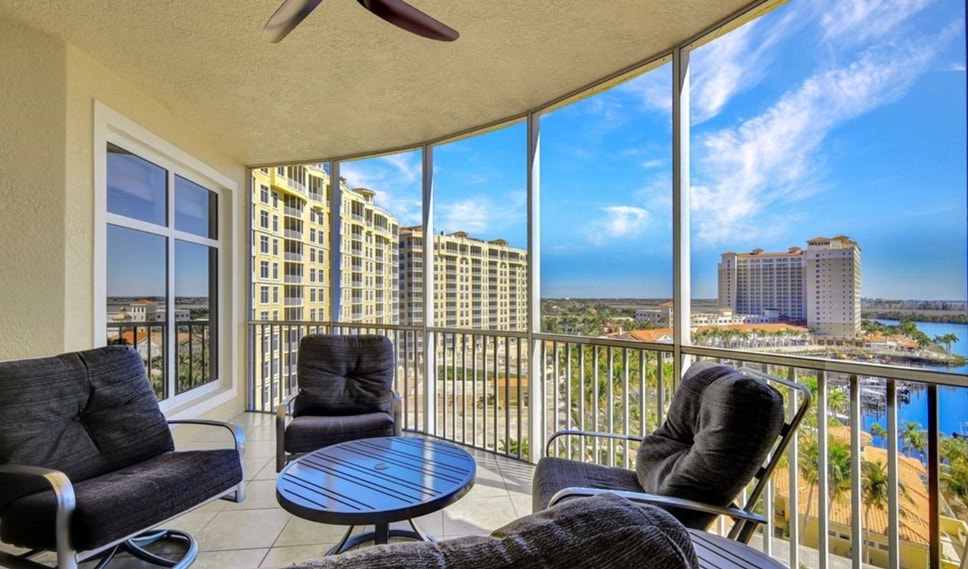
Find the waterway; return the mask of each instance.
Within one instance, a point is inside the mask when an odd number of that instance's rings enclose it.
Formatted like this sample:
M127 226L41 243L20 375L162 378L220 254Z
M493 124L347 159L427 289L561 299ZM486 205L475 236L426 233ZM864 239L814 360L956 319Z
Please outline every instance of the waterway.
M947 386L941 386L939 390L938 405L939 427L941 433L949 436L953 434L968 435L968 388ZM904 421L918 422L925 430L927 426L927 391L920 385L908 384L910 400L898 406L898 428L902 430ZM961 355L968 355L968 324L957 324L916 322L917 327L931 339L953 332L960 340L952 345L952 352ZM873 407L866 407L864 411L864 429L869 432L872 423L878 422L882 427L886 427L886 419L883 412ZM965 375L968 374L968 365L958 367L950 367L940 366L932 369ZM899 322L890 320L878 320L884 324L894 325ZM882 441L875 437L874 443L880 446L885 446Z

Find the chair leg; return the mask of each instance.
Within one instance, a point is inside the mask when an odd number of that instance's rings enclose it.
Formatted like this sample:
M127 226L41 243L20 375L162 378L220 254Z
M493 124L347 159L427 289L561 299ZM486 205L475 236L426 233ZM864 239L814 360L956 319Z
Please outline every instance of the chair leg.
M188 567L195 561L198 551L197 543L191 535L181 530L170 530L161 529L150 531L123 542L114 547L103 554L94 569L104 569L116 555L119 551L123 551L145 562L162 567L173 569L184 569ZM176 541L181 541L185 543L185 552L176 560L169 559L155 554L144 548L147 546L162 539Z

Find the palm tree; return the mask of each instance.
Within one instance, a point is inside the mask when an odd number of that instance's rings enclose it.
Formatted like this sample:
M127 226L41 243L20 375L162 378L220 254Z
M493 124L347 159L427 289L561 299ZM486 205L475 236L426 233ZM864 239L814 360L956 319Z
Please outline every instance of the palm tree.
M866 562L870 565L870 538L871 530L870 513L872 508L885 509L888 501L890 484L885 464L877 461L862 460L861 467L862 500L864 504L864 526L866 534L865 542ZM909 502L913 502L905 484L899 480L899 494ZM905 510L901 509L901 515L904 515Z
M887 438L887 431L878 422L872 423L870 428L871 434L879 438L881 441L886 442Z
M942 436L939 446L939 452L941 460L941 488L949 505L954 509L968 508L968 439L954 436L950 437Z
M909 457L915 452L921 453L927 445L926 432L921 426L920 422L914 422L905 420L902 426L902 430L899 435L902 443L902 448Z
M848 446L831 440L828 449L828 497L835 502L841 500L850 488L850 450ZM819 482L819 446L814 432L804 438L801 442L802 452L799 468L800 474L809 487L806 506L801 527L806 528L809 517L814 491ZM807 532L803 531L801 535L801 541Z
M948 356L951 357L951 346L953 343L957 343L960 339L956 334L952 333L948 333L943 335L939 338L946 346L946 351Z
M829 409L835 413L835 415L841 414L846 415L848 409L849 403L845 390L835 388L828 391L827 396L827 404Z
M817 443L816 434L812 433L804 438L801 442L801 453L799 469L800 475L808 485L807 503L803 516L801 536L801 545L805 537L807 524L814 492L819 480L819 464L818 460L819 454L819 448ZM795 512L790 515L796 515Z
M832 502L839 502L851 488L851 483L850 476L851 472L850 459L850 449L848 445L831 441L828 447L828 494Z
M871 529L870 512L873 507L883 509L887 503L889 492L889 479L884 465L879 462L863 460L861 464L862 498L864 505L864 526L866 534L864 549L866 553L866 562L870 565L870 552L871 548L870 541Z

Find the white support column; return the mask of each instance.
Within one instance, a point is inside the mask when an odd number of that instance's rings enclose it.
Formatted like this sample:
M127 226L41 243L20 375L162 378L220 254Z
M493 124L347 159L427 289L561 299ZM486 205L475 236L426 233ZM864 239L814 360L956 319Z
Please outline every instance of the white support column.
M541 333L540 253L540 117L537 112L528 115L527 138L528 247L529 331L531 348L529 377L528 409L529 431L529 461L535 464L544 450L546 427L545 370L541 341L534 338L533 334Z
M422 182L423 264L424 277L422 287L424 319L422 325L423 333L424 367L423 371L424 383L424 419L423 430L428 435L435 435L437 419L436 402L437 393L436 360L437 356L433 333L428 330L435 323L434 296L434 269L435 265L434 248L433 201L433 145L425 144L422 150Z
M330 202L329 230L330 236L330 302L331 310L330 321L335 322L341 321L341 206L342 198L341 191L342 187L340 175L340 162L329 162L330 182L331 187Z
M689 177L690 165L689 159L690 153L689 135L690 117L689 94L690 85L689 62L690 53L687 47L680 46L673 51L672 103L673 199L673 312L675 376L677 381L682 375L683 366L681 346L690 343L690 314L691 292L690 253L690 181Z

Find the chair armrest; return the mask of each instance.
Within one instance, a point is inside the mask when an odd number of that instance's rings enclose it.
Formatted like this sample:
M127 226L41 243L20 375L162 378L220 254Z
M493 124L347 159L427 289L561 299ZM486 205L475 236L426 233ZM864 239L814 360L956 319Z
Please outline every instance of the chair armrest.
M402 436L403 430L402 407L402 401L400 396L396 392L392 392L391 409L391 415L394 425L394 436Z
M196 425L221 427L229 430L232 435L235 448L239 454L240 460L244 457L245 447L245 439L243 430L237 424L219 421L203 419L176 419L167 421L169 425L189 424Z
M50 486L54 493L56 502L55 525L55 540L57 556L57 566L62 568L77 567L76 553L71 543L70 534L71 520L76 507L76 500L73 486L67 475L60 471L40 467L14 464L0 464L0 474L44 479Z
M733 507L721 507L692 500L652 494L624 491L577 487L571 487L560 490L553 495L548 505L550 507L567 498L591 496L606 493L618 495L634 502L662 506L674 507L718 515L725 515L735 520L757 524L764 524L768 521L764 516Z
M602 432L574 430L575 429L564 429L556 432L549 438L546 444L545 456L549 456L553 442L558 438L565 436L574 436L613 439L641 442L642 437L633 435Z
M298 389L291 393L276 407L275 420L276 448L276 471L280 472L286 463L285 452L285 439L286 419L287 415L291 414L293 401L298 393Z

